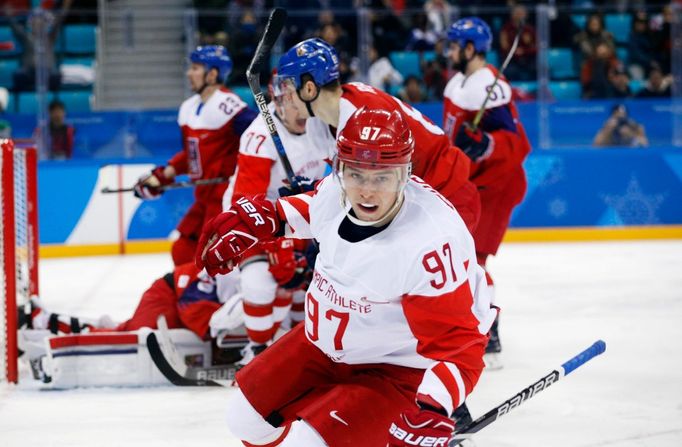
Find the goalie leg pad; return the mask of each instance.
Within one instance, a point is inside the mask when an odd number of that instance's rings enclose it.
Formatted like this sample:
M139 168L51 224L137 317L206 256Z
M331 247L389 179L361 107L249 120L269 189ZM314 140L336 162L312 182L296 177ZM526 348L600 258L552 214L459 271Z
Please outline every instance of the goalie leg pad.
M50 387L58 389L81 387L114 386L144 386L169 384L157 369L150 357L146 347L146 337L150 330L145 328L134 332L118 332L55 336L45 339L47 355L44 370L45 374L50 377ZM209 343L203 342L190 331L183 329L170 330L170 332L183 358L192 358L197 365L206 366L210 364L211 347Z

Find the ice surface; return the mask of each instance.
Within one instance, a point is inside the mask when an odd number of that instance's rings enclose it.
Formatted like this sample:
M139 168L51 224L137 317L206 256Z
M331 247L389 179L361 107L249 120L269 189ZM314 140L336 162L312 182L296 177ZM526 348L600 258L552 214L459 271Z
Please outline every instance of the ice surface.
M498 303L503 309L500 329L505 367L501 371L485 372L468 403L475 418L601 338L608 342L606 352L476 435L477 446L572 447L614 446L631 447L679 447L682 442L682 241L548 244L508 244L489 265L497 284ZM110 447L241 446L231 438L223 422L224 403L230 389L161 387L138 389L93 389L47 392L26 376L18 387L0 386L0 446L5 447ZM41 261L41 296L52 310L94 317L106 312L118 321L129 315L146 286L171 268L168 255L140 256L51 259Z

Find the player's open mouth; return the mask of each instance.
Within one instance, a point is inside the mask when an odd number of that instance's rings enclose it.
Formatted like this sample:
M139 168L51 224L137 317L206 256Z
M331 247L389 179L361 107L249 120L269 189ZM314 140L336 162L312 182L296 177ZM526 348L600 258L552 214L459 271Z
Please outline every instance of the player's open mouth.
M374 205L370 204L359 203L358 205L362 211L367 213L371 213L375 212L378 208L378 205Z
M306 125L306 119L298 119L296 122L298 126L303 127Z

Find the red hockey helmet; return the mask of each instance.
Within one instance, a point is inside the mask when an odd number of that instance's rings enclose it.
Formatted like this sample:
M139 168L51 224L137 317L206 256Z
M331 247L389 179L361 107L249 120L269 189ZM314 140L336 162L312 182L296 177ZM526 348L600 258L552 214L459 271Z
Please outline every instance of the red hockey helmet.
M397 110L392 111L362 107L354 112L348 120L337 140L338 160L345 164L367 169L388 167L409 166L414 148L414 140L408 124Z

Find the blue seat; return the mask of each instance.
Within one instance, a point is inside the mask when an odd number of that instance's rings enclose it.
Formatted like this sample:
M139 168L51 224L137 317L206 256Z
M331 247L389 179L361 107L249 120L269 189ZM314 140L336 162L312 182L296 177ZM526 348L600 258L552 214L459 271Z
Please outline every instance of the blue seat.
M89 67L94 67L95 59L92 57L67 57L62 60L61 65L81 65Z
M256 108L255 100L249 87L247 86L230 86L229 88L236 94L245 102L252 108Z
M619 60L623 63L626 64L628 61L628 52L627 48L621 47L617 48L616 49L616 55Z
M58 99L63 102L67 113L83 113L90 112L91 110L90 98L92 93L90 90L76 90L72 91L65 91L59 92Z
M629 82L629 86L633 95L635 95L639 92L644 89L646 85L646 81L644 80L640 80L634 79Z
M68 54L94 54L96 50L96 26L87 24L76 24L74 25L66 25L63 30L63 51Z
M537 81L526 81L522 82L518 81L511 82L513 88L516 88L525 92L532 95L536 95L538 90L538 85Z
M632 16L629 14L607 14L605 17L605 28L613 34L614 38L617 43L627 43L630 34L632 22Z
M573 58L573 51L569 48L551 48L548 53L548 62L551 79L569 79L576 78L577 74L575 70Z
M0 87L4 87L12 90L13 84L13 75L15 71L19 65L19 61L15 59L0 59Z
M422 52L421 56L424 61L429 62L436 60L437 56L435 51L426 51Z
M550 91L556 100L580 99L581 95L581 84L577 81L551 81L549 87Z
M500 64L498 52L494 50L492 50L486 53L486 61L496 67L499 67L499 62Z
M19 55L22 51L21 45L15 38L14 34L9 26L0 26L0 43L7 44L11 44L13 48L7 49L0 49L0 56L14 56Z
M395 69L399 71L402 75L406 77L410 75L421 77L421 73L419 59L419 54L416 52L390 52L389 58Z
M586 25L587 20L587 16L583 14L573 14L572 13L571 18L576 27L580 29L580 30L584 30Z
M38 111L37 96L35 92L21 92L16 95L18 96L17 101L18 108L17 112L27 114L34 114ZM47 102L48 104L54 97L54 93L49 92Z

